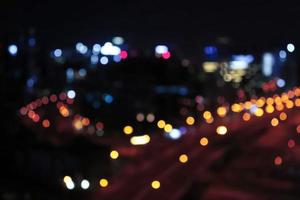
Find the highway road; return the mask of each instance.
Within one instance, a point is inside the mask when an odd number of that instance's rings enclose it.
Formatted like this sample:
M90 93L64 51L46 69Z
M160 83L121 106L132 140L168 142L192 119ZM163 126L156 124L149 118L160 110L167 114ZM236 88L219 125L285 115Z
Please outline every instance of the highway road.
M176 141L167 140L158 134L152 136L150 143L144 146L136 147L138 153L133 156L126 156L123 167L109 180L109 186L105 188L98 187L91 195L91 199L124 200L124 199L139 200L168 199L176 200L221 199L247 199L300 199L299 189L300 185L300 160L299 135L295 130L300 121L300 113L298 107L285 111L289 117L283 121L279 120L279 125L274 127L270 122L273 117L279 117L280 112L276 112L259 117L254 116L247 122L243 121L240 113L227 116L226 118L216 120L212 125L203 123L188 127L187 133L180 139ZM215 128L219 125L227 125L228 131L226 135L218 135ZM207 146L199 145L199 139L205 136L210 140ZM154 189L150 186L153 180L160 180L160 189ZM178 159L181 154L186 154L189 162L181 163ZM122 148L116 144L115 149Z

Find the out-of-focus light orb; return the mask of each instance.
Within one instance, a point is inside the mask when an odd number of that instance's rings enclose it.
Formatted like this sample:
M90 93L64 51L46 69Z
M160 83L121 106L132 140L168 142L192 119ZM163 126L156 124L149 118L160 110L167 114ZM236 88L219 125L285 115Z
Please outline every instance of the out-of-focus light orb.
M274 160L274 164L278 166L281 165L283 161L281 156L276 156Z
M263 107L265 103L265 100L264 100L260 98L260 100L259 98L256 102L256 106L259 107Z
M246 54L248 55L234 55L232 56L232 60L237 61L243 61L247 63L252 63L254 60L254 56L250 54Z
M55 49L54 52L54 56L57 57L57 58L62 56L62 50L60 49Z
M132 145L144 145L150 142L150 138L151 139L149 135L145 134L147 135L137 136L135 136L131 137L130 141Z
M57 100L57 96L54 94L53 93L50 97L50 101L52 102L56 102Z
M246 112L247 113L244 113L242 117L244 121L249 121L251 119L251 115L250 114Z
M212 116L212 115L210 111L205 111L203 114L203 118L207 120L213 117Z
M268 104L265 108L265 111L268 113L273 113L275 109L274 108L272 105Z
M123 128L123 132L127 135L129 135L133 133L133 127L129 125L128 125Z
M300 133L300 126L299 124L296 128L296 131L299 135Z
M165 127L166 123L164 120L159 120L157 123L158 128L162 129L163 128Z
M85 190L89 188L90 184L88 180L84 179L81 181L81 188Z
M184 163L188 162L188 156L185 154L181 154L179 157L179 161L182 163Z
M294 52L295 48L294 44L290 43L287 45L287 49L290 53Z
M160 187L160 182L158 180L154 180L153 182L152 180L151 187L154 189L159 189Z
M113 159L117 159L119 156L119 155L118 151L114 150L113 149L110 153L110 157Z
M143 113L138 113L136 116L136 120L140 122L144 121L145 117Z
M286 103L286 108L290 109L294 107L294 102L290 100L289 99Z
M279 88L280 88L284 87L286 83L285 80L281 79L278 79L276 83Z
M182 132L178 129L174 129L176 128L172 129L169 133L170 134L168 134L171 139L175 140L179 139L182 135Z
M62 105L59 109L60 114L64 117L68 117L70 114L70 113L67 107L63 106Z
M83 68L81 68L78 72L79 76L81 77L85 77L87 74L87 70Z
M101 50L101 54L106 55L119 55L121 51L121 49L119 47L115 46L110 42L106 42L102 47Z
M88 50L87 45L86 47L83 43L79 42L77 43L76 44L76 49L79 53L84 54L86 54Z
M29 110L25 107L22 107L20 110L20 114L22 115L26 115L28 111Z
M40 119L40 118L38 114L37 114L33 115L32 121L33 120L36 124Z
M263 59L262 70L264 75L267 76L271 76L273 72L273 65L275 64L275 60L274 56L270 53L266 53L264 54L263 55Z
M229 65L230 69L235 70L244 70L248 68L249 67L249 63L245 62L247 61L240 60L236 61L237 60L229 62Z
M108 94L104 94L103 96L103 100L108 104L111 104L112 103L114 99L112 95Z
M117 63L121 61L121 56L120 55L117 55L113 56L113 58L114 62L118 62Z
M66 183L72 181L72 178L69 176L65 176L63 179L64 182Z
M286 51L282 50L280 52L279 50L279 55L280 59L286 59L287 55Z
M276 118L274 118L271 120L271 124L273 127L278 126L279 122L280 121Z
M218 107L217 110L217 114L221 117L227 116L226 115L227 111L226 107Z
M96 64L99 62L99 57L96 55L92 55L90 58L90 60L91 64L95 65ZM101 62L100 60L101 64L104 64Z
M254 112L257 108L257 106L255 105L251 105L253 104L249 101L248 101L244 103L244 108L251 111L252 112Z
M295 94L291 89L288 93L288 97L291 99L295 97Z
M165 59L169 59L171 57L171 53L170 52L166 52L162 54L162 58Z
M200 145L205 146L207 146L209 142L207 138L206 137L202 137L200 140Z
M108 61L108 57L104 56L100 58L100 62L103 66L104 65L108 64L109 60Z
M101 178L103 179L100 179L99 183L100 187L104 187L103 188L107 187L109 183L107 179Z
M67 68L66 72L66 76L67 80L70 80L68 81L73 80L74 76L74 70L71 68Z
M43 120L42 125L45 129L46 128L50 127L50 123L48 119L44 119L46 120Z
M236 103L235 103L231 106L231 110L234 112L241 112L242 110L242 106Z
M99 44L94 44L92 50L93 54L98 55L99 54L101 49L101 45Z
M255 113L256 112L258 108L257 105L253 104L252 106L251 102L247 102L245 103L249 103L250 107L250 109L249 109L247 105L245 105L245 108L250 110L250 111L251 113Z
M278 96L277 95L274 99L274 101L276 105L281 104L282 104L281 98Z
M27 87L32 88L34 86L35 82L36 81L32 78L29 78L26 83Z
M180 127L179 129L183 135L184 134L187 132L187 128L185 127Z
M14 44L12 44L8 46L8 51L10 55L15 56L16 56L18 52L18 47Z
M36 43L36 39L32 37L28 39L28 45L31 47L35 46Z
M163 54L169 51L168 47L165 45L157 45L155 48L155 53L158 54Z
M287 118L287 114L284 112L282 112L282 114L281 112L279 116L280 120L285 121Z
M77 51L81 51L80 50L82 47L83 45L84 47L83 43L79 42L78 43L77 42L75 46Z
M264 113L264 110L261 108L257 108L254 112L255 116L260 117L262 117Z
M216 130L217 134L221 135L225 135L227 132L227 127L225 126L218 126Z
M173 129L172 125L170 124L166 124L164 127L164 131L168 133L170 133Z
M67 93L68 98L73 99L76 97L76 92L73 90L69 90Z
M216 46L215 46L209 45L211 46L205 46L204 48L204 52L207 56L211 56L217 54L218 50Z
M124 43L124 39L122 37L116 36L118 37L114 37L112 40L112 42L116 45L122 45Z
M206 123L211 124L214 122L214 118L212 117L208 119L206 119Z
M31 110L30 110L27 115L28 115L28 117L32 119L35 114L35 112Z
M281 99L278 95L275 99L275 103L278 104L283 102L287 102L289 100L289 96L285 93L284 92L281 96Z
M65 183L67 188L67 189L72 190L75 188L75 185L73 181L72 181Z
M120 52L120 55L121 59L125 59L129 56L128 55L127 51L123 50Z
M196 122L195 121L194 117L190 116L186 118L186 122L188 125L192 125Z
M212 73L216 71L218 69L219 65L219 63L217 62L205 61L207 62L203 62L202 66L204 71L208 73Z
M280 104L276 105L276 110L278 111L282 111L284 109L284 105L283 104Z
M295 105L296 107L300 107L300 99L298 97L295 101Z
M288 147L290 148L294 148L296 144L295 141L296 140L290 139L288 141Z
M67 94L64 92L63 92L59 94L59 99L63 101L64 100L67 98ZM58 107L62 107L60 106L63 105L61 102L57 104Z
M154 114L150 113L146 116L146 120L150 123L152 123L155 119L155 118Z
M87 126L91 123L90 122L89 118L85 117L81 120L83 126Z
M296 96L299 97L300 95L300 88L295 88L295 90L294 91Z
M72 190L75 188L75 185L71 177L69 176L65 176L63 179L64 182L67 188L67 189Z
M82 124L81 120L76 119L73 121L73 125L76 130L81 130L83 128L83 124Z

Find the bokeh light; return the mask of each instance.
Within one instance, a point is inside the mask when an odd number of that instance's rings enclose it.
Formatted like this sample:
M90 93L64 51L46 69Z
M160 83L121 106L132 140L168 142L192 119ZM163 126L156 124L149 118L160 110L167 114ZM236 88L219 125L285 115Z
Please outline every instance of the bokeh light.
M216 130L217 134L221 135L225 135L227 132L227 127L225 126L218 126Z
M285 112L281 112L283 113L280 113L279 118L280 120L285 121L287 118L287 114Z
M159 189L160 187L160 182L157 180L155 180L151 182L151 187L154 189Z
M8 51L10 55L15 56L16 56L18 52L18 47L14 44L12 44L8 46Z
M46 128L50 127L50 123L48 119L46 119L42 121L42 124L44 128Z
M186 121L187 125L192 125L196 122L195 121L194 117L190 116L186 118Z
M129 135L133 133L133 127L129 125L128 125L123 128L123 132L127 135Z
M113 159L117 159L119 156L119 155L118 151L114 150L113 149L110 153L110 157Z
M182 163L184 163L188 162L188 156L185 154L183 154L179 156L179 161Z
M280 121L276 118L273 118L271 121L271 125L275 127L276 126L278 126L279 122Z
M168 133L172 131L173 128L171 124L166 124L164 127L164 131Z
M149 135L144 135L140 136L135 136L131 137L130 141L132 145L144 145L150 142L150 138L151 139Z
M274 160L274 164L278 166L281 165L283 161L281 156L276 156Z
M218 107L217 110L217 114L221 117L222 117L226 116L227 112L227 111L226 107Z
M103 178L101 179L100 179L99 183L100 187L104 187L103 188L107 187L109 183L107 179Z
M158 128L163 129L165 127L166 123L164 120L159 120L157 123Z
M206 137L202 137L200 140L200 145L205 146L207 146L209 141L208 140Z
M88 180L84 179L81 181L81 188L85 190L87 190L90 186L90 184Z

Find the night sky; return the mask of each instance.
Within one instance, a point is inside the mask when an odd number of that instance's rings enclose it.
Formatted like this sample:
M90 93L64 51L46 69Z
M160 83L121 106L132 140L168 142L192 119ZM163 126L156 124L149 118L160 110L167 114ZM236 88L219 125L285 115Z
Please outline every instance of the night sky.
M229 37L233 43L241 44L245 47L261 46L266 48L283 44L290 41L295 43L299 42L300 26L300 4L288 4L284 1L263 1L256 0L248 1L203 1L199 3L183 1L140 0L128 1L121 0L103 1L64 1L54 0L46 2L42 1L6 1L0 3L2 29L1 34L5 36L21 32L25 32L31 27L35 28L38 36L46 40L49 46L74 44L76 40L95 41L118 35L125 37L128 42L135 45L146 47L162 41L177 44L184 48L191 48L202 43L213 41L218 37Z

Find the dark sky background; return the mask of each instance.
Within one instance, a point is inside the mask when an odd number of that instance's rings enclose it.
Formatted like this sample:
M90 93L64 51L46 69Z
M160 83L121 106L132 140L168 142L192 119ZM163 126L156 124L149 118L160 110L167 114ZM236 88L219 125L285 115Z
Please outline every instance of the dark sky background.
M200 1L174 1L152 0L136 0L128 1L124 0L94 1L64 1L60 0L44 1L32 1L1 0L0 4L1 18L1 35L6 37L22 32L27 32L30 27L35 27L38 36L49 46L66 45L73 44L77 41L96 41L118 35L123 36L129 43L140 46L149 46L162 41L179 44L187 49L192 49L196 46L203 43L213 41L218 37L229 37L234 44L251 48L259 46L265 48L286 44L288 42L300 43L300 2L288 3L284 1L246 0L236 1L218 1L214 0Z

